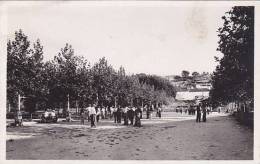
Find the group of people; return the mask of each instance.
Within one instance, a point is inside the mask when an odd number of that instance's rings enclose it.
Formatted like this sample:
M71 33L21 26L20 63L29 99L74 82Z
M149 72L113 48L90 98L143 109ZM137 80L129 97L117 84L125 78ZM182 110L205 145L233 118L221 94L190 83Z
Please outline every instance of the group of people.
M161 118L162 116L162 108L163 107L159 106L155 108L152 104L151 106L146 106L144 107L144 111L146 111L146 119L152 119L153 110L154 111L156 111L156 117L157 117Z
M82 109L81 112L81 124L84 124L84 120L86 119L91 123L91 127L96 127L96 123L98 123L100 119L104 119L109 118L111 119L114 118L114 123L121 124L122 118L124 121L124 125L132 125L140 127L141 125L142 112L143 112L142 108L138 107L126 107L128 106L122 107L108 107L98 106L91 104L90 106L85 109Z
M201 122L201 113L202 115L202 121L205 122L206 122L206 118L207 110L205 106L200 103L197 107L196 110L197 114L196 118L196 122Z

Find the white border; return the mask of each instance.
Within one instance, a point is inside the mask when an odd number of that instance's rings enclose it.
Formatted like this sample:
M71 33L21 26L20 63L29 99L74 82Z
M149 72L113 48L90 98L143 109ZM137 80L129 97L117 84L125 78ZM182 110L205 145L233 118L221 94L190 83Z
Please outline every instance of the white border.
M162 7L176 6L179 7L192 7L197 6L202 7L219 6L217 7L226 6L233 6L238 5L242 6L255 5L255 84L255 103L254 144L254 161L238 161L240 160L232 161L234 160L224 161L220 160L216 161L213 160L207 161L196 160L196 161L189 160L183 161L178 160L174 161L175 160L170 161L166 160L165 161L153 160L137 161L133 160L129 161L111 160L106 161L88 160L88 163L102 163L106 162L119 163L181 163L199 163L197 164L206 163L253 163L260 164L260 144L259 125L260 121L256 118L260 118L258 108L259 107L258 102L260 94L259 86L260 78L258 74L260 72L259 65L259 59L257 55L260 51L259 41L260 31L259 33L260 21L260 3L255 1L191 1L183 1L185 2L177 1L68 1L60 1L56 2L44 1L13 1L9 2L5 1L0 3L0 53L2 54L0 60L0 68L1 72L0 75L1 79L0 84L1 88L0 93L1 100L0 103L1 107L0 120L0 148L0 163L14 163L20 162L31 163L35 164L35 162L44 163L47 161L41 160L5 160L6 148L5 132L6 130L5 123L6 91L6 54L6 50L7 34L7 18L6 11L9 6L17 5L21 5L25 7L32 5L50 5L60 3L73 7L85 5L92 6L133 6ZM86 161L82 160L48 160L47 162L50 164L59 162L64 163L86 163Z

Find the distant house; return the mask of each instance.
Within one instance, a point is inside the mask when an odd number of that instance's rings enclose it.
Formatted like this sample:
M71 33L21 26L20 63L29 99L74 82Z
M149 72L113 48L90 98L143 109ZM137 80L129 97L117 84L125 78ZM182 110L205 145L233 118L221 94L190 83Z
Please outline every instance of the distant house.
M196 82L195 87L198 89L206 89L210 90L212 87L211 83L207 82Z
M203 100L209 98L209 89L191 89L187 91L178 91L176 94L176 95L175 99L180 101L195 100Z
M194 77L194 76L185 77L171 75L166 77L175 88L177 92L176 97L177 100L201 100L209 97L209 90L211 90L212 86L211 82L211 78L210 74L205 73L200 75Z

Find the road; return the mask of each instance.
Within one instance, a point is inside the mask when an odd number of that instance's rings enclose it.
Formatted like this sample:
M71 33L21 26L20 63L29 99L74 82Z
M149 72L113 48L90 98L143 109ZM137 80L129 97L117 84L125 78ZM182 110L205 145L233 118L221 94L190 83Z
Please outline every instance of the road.
M195 116L175 114L168 117L164 114L162 119L142 120L143 126L140 128L129 126L116 125L110 120L101 120L97 127L93 129L89 127L89 123L86 125L79 125L79 122L68 123L62 122L54 124L25 123L24 127L7 128L6 155L6 159L62 159L66 160L75 159L116 160L209 160L253 160L253 130L239 124L231 116L219 115L210 115L206 123L195 123Z

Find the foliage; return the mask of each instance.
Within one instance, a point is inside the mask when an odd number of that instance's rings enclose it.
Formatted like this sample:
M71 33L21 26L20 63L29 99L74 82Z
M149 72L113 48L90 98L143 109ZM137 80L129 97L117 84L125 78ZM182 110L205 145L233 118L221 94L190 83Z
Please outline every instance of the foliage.
M220 59L217 57L214 58L220 63L213 74L213 88L211 93L211 100L214 100L214 104L223 104L234 101L244 101L253 100L254 82L254 7L247 6L238 6L234 7L222 17L224 21L223 27L218 29L219 45L217 50L221 52L224 56Z
M13 110L17 109L17 104L18 94L28 97L25 101L25 110L32 112L36 110L50 108L66 108L69 97L71 107L76 107L76 103L81 108L86 107L92 103L103 106L108 106L121 105L119 106L131 105L138 106L162 103L166 103L169 98L175 96L175 90L168 80L158 76L142 74L132 75L126 75L125 70L122 66L117 70L112 67L104 57L92 66L84 57L76 55L72 46L67 43L53 59L49 61L43 62L43 47L38 39L30 48L30 42L25 34L20 29L15 35L14 41L9 40L7 46L7 99L7 103L11 105Z
M189 77L190 72L185 70L183 70L182 73L182 77L185 78Z

